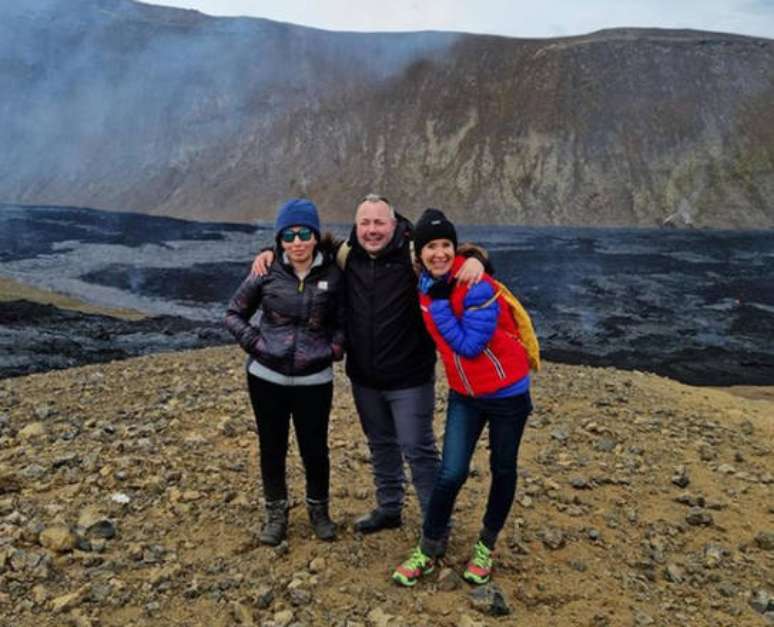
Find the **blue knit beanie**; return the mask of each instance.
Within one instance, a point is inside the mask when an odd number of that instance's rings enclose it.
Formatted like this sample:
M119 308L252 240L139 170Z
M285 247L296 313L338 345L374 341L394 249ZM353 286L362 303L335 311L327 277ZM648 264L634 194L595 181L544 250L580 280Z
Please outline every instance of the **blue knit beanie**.
M320 225L317 208L309 199L291 199L284 203L278 210L275 225L275 236L279 236L282 231L289 227L296 226L304 226L308 227L314 231L318 241L320 240Z

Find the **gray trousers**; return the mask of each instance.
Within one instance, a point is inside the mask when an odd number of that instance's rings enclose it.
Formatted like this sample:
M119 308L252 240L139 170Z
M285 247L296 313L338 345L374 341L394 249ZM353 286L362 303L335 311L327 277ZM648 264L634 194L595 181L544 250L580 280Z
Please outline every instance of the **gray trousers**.
M419 386L397 390L384 391L353 384L352 391L359 418L371 452L377 503L380 510L389 513L401 512L404 500L405 488L404 457L410 467L412 479L419 501L423 516L428 505L440 464L439 455L432 426L435 396L434 382Z

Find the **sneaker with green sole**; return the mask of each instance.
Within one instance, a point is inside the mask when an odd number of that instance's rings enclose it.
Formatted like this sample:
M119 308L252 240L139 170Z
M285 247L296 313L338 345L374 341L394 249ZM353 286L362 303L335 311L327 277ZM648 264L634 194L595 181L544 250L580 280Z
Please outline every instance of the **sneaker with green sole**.
M408 559L399 565L395 570L392 576L392 580L400 585L407 587L411 587L415 585L419 578L433 572L435 565L434 560L429 556L423 553L418 546L412 552Z
M474 584L479 585L485 584L490 580L493 562L493 553L483 542L479 540L474 547L473 557L467 565L462 577L467 581Z

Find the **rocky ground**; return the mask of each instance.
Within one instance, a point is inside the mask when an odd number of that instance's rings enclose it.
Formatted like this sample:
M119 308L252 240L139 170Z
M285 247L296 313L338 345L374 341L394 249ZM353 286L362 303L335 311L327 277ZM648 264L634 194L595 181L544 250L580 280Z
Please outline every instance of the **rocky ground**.
M313 539L303 504L303 479L295 443L288 460L293 498L289 545L277 550L257 544L261 517L255 436L243 380L243 355L234 346L185 351L0 380L0 621L5 625L379 625L684 625L763 625L774 622L774 525L772 444L774 400L766 394L747 399L719 390L688 387L654 375L548 363L534 386L535 409L521 451L519 495L498 549L494 587L485 588L478 599L458 578L478 529L487 487L487 452L483 440L458 503L455 530L445 567L410 591L392 586L388 575L416 541L419 527L416 500L410 497L403 528L363 538L351 532L354 517L373 506L369 456L343 375L338 371L331 428L333 515L343 525L338 542L326 544ZM440 436L445 403L439 400L436 429ZM444 398L445 384L438 383L439 398Z

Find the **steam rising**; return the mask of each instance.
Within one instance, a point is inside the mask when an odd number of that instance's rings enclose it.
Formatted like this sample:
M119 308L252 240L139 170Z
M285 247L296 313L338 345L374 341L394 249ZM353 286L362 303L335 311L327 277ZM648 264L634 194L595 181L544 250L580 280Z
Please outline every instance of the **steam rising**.
M166 201L186 179L188 166L212 151L223 152L228 163L238 163L245 148L277 120L332 94L324 92L334 85L339 89L383 83L416 61L446 49L457 38L451 34L389 35L335 34L256 19L214 18L193 12L145 5L127 0L34 0L0 3L0 147L0 200L78 204L117 209L152 209ZM346 106L332 112L331 125L346 118ZM256 171L272 163L255 163Z

